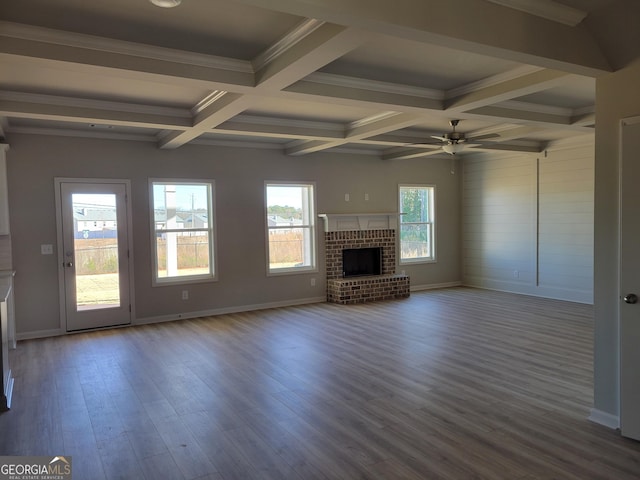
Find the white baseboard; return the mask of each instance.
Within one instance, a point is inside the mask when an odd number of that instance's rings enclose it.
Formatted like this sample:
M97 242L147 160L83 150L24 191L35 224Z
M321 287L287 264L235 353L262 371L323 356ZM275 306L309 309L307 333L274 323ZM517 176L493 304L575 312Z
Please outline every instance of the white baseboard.
M589 291L582 291L566 289L535 286L523 283L507 281L497 281L475 278L466 278L462 283L462 285L481 289L511 293L572 302L593 305L593 292Z
M454 281L456 282L451 282L435 284L411 285L410 290L412 292L444 288L454 287L463 285L461 281Z
M608 413L594 408L591 411L588 419L593 422L607 427L612 429L616 429L620 428L620 421L619 416Z
M16 333L16 341L44 338L58 336L66 334L65 330L59 329L51 329L49 330L43 330L21 333Z
M326 296L314 297L293 300L289 300L259 304L234 306L208 310L165 315L152 317L136 318L131 325L141 325L171 321L227 314L283 307L326 302Z

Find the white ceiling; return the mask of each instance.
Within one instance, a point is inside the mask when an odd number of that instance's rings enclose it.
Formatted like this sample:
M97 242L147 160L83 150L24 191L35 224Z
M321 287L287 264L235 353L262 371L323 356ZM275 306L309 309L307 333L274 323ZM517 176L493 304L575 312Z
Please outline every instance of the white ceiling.
M14 132L134 139L157 142L159 148L178 148L191 142L281 149L291 155L339 149L367 153L390 159L442 154L437 145L411 145L450 131L449 120L462 119L458 129L469 136L492 135L478 150L542 151L553 141L593 136L595 117L595 77L612 69L587 26L616 0L455 0L402 0L366 3L354 0L185 0L175 9L161 9L144 0L22 0L0 3L0 133L9 139ZM587 19L574 27L553 15L565 6Z

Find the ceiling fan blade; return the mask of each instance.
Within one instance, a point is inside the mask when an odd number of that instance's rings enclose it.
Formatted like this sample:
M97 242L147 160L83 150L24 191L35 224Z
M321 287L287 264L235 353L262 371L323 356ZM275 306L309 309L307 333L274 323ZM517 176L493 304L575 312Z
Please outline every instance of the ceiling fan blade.
M436 135L431 135L430 137L444 142L448 141L448 137L445 135L440 136Z
M433 142L416 142L412 143L406 144L406 146L422 146L422 145L426 146L430 146L437 147L441 146L441 143Z

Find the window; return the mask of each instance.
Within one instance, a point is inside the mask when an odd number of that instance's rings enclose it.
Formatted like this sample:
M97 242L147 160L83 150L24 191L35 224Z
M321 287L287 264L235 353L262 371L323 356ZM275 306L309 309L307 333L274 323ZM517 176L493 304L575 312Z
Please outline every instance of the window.
M310 184L276 183L266 183L266 215L268 259L268 273L289 273L299 271L315 270L316 266L315 218L314 211L314 186Z
M435 261L434 226L435 221L434 212L434 195L435 187L431 186L411 185L401 185L399 189L400 217L400 263L407 263Z
M215 279L214 250L213 182L151 180L150 184L151 190L151 204L153 220L154 284L164 284L201 281Z

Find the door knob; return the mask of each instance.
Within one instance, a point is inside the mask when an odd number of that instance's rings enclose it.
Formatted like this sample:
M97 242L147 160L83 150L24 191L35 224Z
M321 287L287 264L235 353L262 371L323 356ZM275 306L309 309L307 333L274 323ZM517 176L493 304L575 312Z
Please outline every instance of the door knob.
M68 262L64 265L67 267L72 267L73 265L73 263L72 262Z
M634 304L638 302L638 296L635 294L632 293L625 295L623 298L624 301L629 304Z

